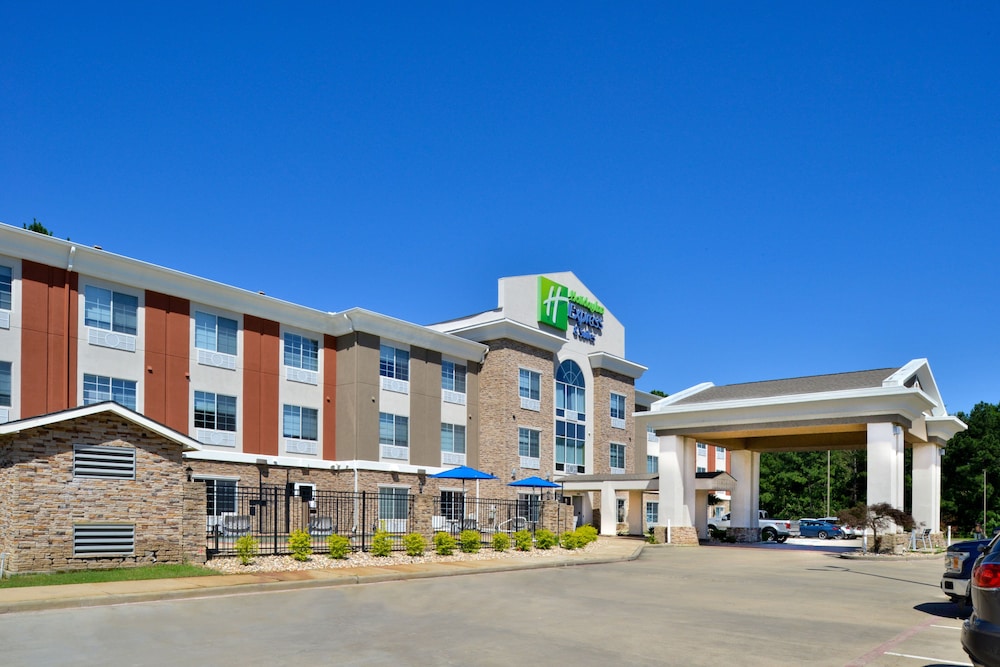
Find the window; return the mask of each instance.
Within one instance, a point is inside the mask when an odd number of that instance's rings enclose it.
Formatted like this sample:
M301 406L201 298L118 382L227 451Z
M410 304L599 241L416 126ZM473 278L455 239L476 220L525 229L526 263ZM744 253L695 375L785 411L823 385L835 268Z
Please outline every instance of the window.
M613 393L610 396L610 414L612 427L622 429L626 428L626 417L625 406L626 396Z
M465 366L456 364L449 361L442 361L442 389L462 394L466 393L466 378L467 370Z
M726 449L717 447L715 448L716 458L715 470L720 471L725 470L726 466Z
M314 441L318 440L318 410L310 408L284 404L283 409L283 436L287 438Z
M703 443L697 443L697 449L699 454L706 454L707 456L707 445Z
M557 471L573 474L586 473L585 466L586 423L585 406L586 395L585 386L585 379L578 365L573 360L566 360L559 365L555 377L556 419L555 458L555 467Z
M696 473L706 473L707 471L707 467L705 466L696 466Z
M0 406L7 407L12 407L12 362L0 362Z
M238 322L234 320L201 312L195 312L195 348L232 355L237 355L237 338Z
M522 428L518 428L518 435L519 452L520 462L520 467L532 469L540 469L540 432L534 429Z
M519 391L520 403L522 408L536 411L540 411L540 373L524 369L519 369Z
M100 555L130 555L134 554L135 534L135 524L73 524L73 544L74 556L81 557Z
M382 344L380 347L380 376L397 380L408 381L409 351Z
M12 268L0 265L0 310L12 311Z
M408 443L408 417L379 412L379 437L380 449L382 458L407 460L409 456Z
M651 502L647 501L645 504L646 514L646 522L647 526L657 525L659 523L658 510L659 502Z
M86 286L85 291L85 325L95 328L132 335L137 335L137 325L138 297L92 286Z
M406 532L406 523L408 518L409 502L409 490L404 487L380 487L378 491L379 495L379 528L392 533L399 533Z
M318 371L318 341L295 334L285 332L284 337L284 365L309 371Z
M612 472L621 473L625 471L625 444L610 443L610 465Z
M647 455L647 473L658 473L658 456L652 455Z
M626 520L626 500L623 498L616 498L617 512L617 523L624 523Z
M451 452L461 454L466 453L466 429L464 425L458 425L442 423L441 428L441 446L442 452Z
M195 477L199 481L204 481L206 488L206 512L209 517L236 513L237 509L236 497L237 489L237 481L228 479L206 478Z
M537 523L539 521L540 497L538 494L526 494L522 493L518 495L517 516L527 519L528 521Z
M83 404L88 405L108 401L113 401L132 410L136 410L136 382L109 377L85 374L83 386Z
M194 391L194 426L198 428L233 432L237 431L236 397L200 391Z
M136 465L136 451L134 447L89 446L84 445L74 445L73 478L131 479L135 479Z
M442 491L440 498L440 511L446 520L455 521L460 521L464 519L464 502L465 496L464 492L458 491Z

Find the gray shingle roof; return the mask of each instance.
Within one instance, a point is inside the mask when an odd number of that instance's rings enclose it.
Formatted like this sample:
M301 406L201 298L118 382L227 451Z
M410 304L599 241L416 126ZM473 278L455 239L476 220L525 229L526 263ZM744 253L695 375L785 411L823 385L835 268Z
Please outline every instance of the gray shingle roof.
M682 405L759 398L765 398L836 391L881 387L884 380L896 372L899 368L886 368L872 370L755 382L711 387L695 394L677 401L674 405Z

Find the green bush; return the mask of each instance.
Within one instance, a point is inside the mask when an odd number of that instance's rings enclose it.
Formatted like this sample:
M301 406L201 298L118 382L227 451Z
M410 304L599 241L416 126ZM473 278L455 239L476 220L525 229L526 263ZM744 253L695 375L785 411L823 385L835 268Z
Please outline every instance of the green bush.
M513 535L514 543L516 551L530 551L532 548L532 534L527 530L518 530Z
M249 565L253 558L257 555L259 544L257 539L250 535L244 535L237 539L235 546L238 558L243 566Z
M454 537L446 532L439 532L435 534L433 538L436 554L447 556L452 555L457 545Z
M459 537L460 548L463 553L477 553L481 547L481 536L479 532L474 530L462 530Z
M508 550L510 546L510 538L504 533L495 533L492 539L492 547L495 552L504 552Z
M649 544L656 544L656 539L654 530L651 526L647 531L645 538L645 542Z
M378 557L387 557L391 555L393 548L393 540L391 535L387 531L379 530L373 535L371 550L371 554Z
M346 537L332 533L327 539L327 543L329 550L329 557L336 559L346 559L350 551L350 540Z
M597 540L599 534L596 527L589 525L585 525L577 528L575 532L582 539L581 547Z
M303 530L294 530L289 534L288 541L288 545L294 559L298 561L307 561L313 552L312 545L312 539L309 533Z
M575 550L585 546L586 543L578 531L567 531L562 533L559 540L562 548L569 550Z
M403 544L407 555L415 557L423 555L426 547L426 542L422 534L416 533L409 533L403 537Z
M538 549L544 550L548 550L555 546L559 542L556 536L552 531L542 528L535 531L535 544Z

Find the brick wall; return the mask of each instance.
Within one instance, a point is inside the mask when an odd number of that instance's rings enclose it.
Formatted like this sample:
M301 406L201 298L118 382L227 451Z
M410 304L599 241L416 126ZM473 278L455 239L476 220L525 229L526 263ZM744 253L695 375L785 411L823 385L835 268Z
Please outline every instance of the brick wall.
M181 446L114 414L100 413L49 426L30 429L8 437L1 444L5 459L0 478L0 491L4 500L0 508L3 550L11 554L10 572L29 572L103 568L157 563L178 563L204 555L204 494L200 504L195 501L197 485L187 483ZM73 444L136 448L136 479L73 478ZM135 525L135 547L133 555L79 557L73 554L74 524L123 523Z

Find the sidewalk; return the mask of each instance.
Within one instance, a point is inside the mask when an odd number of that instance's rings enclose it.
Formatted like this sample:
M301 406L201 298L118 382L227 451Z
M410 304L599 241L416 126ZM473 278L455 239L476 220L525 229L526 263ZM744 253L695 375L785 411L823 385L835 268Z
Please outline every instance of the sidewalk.
M407 564L377 567L363 567L252 574L217 575L198 577L0 589L0 614L30 611L71 608L160 600L168 600L306 588L335 586L482 573L560 567L634 560L641 553L644 543L640 538L600 537L594 548L585 553L567 552L563 555L541 559L535 558L437 563Z

